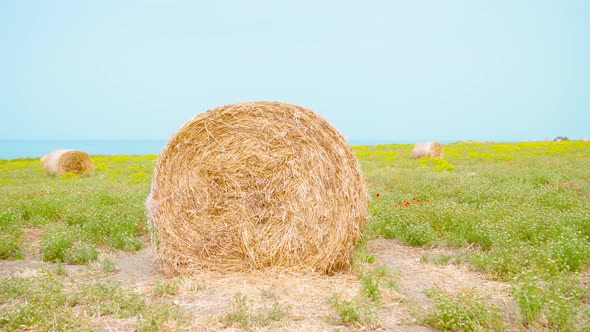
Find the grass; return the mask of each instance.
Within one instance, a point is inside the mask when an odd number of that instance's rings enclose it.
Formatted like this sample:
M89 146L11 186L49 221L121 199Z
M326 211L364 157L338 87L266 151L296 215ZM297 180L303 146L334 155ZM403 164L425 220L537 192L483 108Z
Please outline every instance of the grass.
M381 291L383 287L391 289L397 288L397 282L395 278L384 265L376 266L372 271L360 271L359 278L361 285L362 296L363 295L378 306L382 304L382 296Z
M410 246L451 248L438 256L425 256L422 260L443 264L464 264L494 279L509 283L517 306L515 320L502 319L514 330L589 330L590 222L590 143L578 141L559 142L479 143L460 142L444 145L444 159L411 159L412 144L400 144L353 147L370 184L370 219L363 231L366 240L376 237L394 238ZM141 156L93 156L96 174L88 177L45 175L38 159L0 160L0 260L36 259L59 263L65 275L67 264L87 264L98 259L104 253L120 251L133 252L140 250L148 240L143 201L147 198L156 155ZM38 279L1 279L0 329L9 330L23 325L42 330L85 330L91 322L79 319L74 308L82 308L97 315L136 317L137 329L154 330L154 326L173 326L177 320L169 321L165 300L179 290L175 282L161 282L150 296L120 293L118 298L100 298L100 287L105 287L115 294L122 286L106 284L89 289L78 287L67 291L47 275ZM362 291L358 298L346 301L335 296L330 302L339 317L353 325L375 319L370 312L378 308L385 279L358 270ZM436 293L444 308L438 308L440 314L447 310L458 310L457 315L480 311L477 296L466 294L462 300ZM375 261L363 243L354 256L355 269ZM243 298L244 312L250 314L243 326L255 326L258 312L247 306L248 300ZM133 296L142 297L147 311L133 309ZM111 261L102 260L102 269L107 272L116 269ZM25 284L36 291L29 295L18 292ZM125 309L114 304L124 300L132 307ZM240 317L240 303L234 303L236 319ZM58 308L53 319L48 313L49 308ZM73 293L81 299L72 307ZM159 298L148 302L151 295Z
M173 295L175 295L179 293L180 285L180 280L178 279L174 279L170 280L156 280L156 284L153 290L153 294L156 296Z
M220 322L226 327L231 327L254 328L267 326L274 322L278 322L285 319L288 316L289 308L284 306L277 302L273 302L270 308L253 308L253 303L243 294L237 293L229 304L226 313L220 318Z
M69 227L65 225L57 225L48 229L43 236L41 240L41 257L43 261L60 262L64 262L72 264L85 264L98 258L98 252L94 245L80 240L80 235L77 229Z
M96 249L100 247L133 252L141 249L143 244L142 238L147 234L143 204L149 191L149 180L156 158L155 154L145 156L97 156L92 158L96 166L96 175L88 177L68 176L49 176L44 173L38 159L0 160L0 259L19 259L25 257L28 252L23 230L30 229L40 231L43 235L40 255L43 260L82 264L96 259Z
M340 294L335 293L328 299L328 303L338 316L329 318L333 323L339 325L343 324L359 328L363 327L376 328L382 326L382 320L379 315L378 311L384 303L382 294L383 288L392 289L397 289L397 281L395 276L383 265L379 265L369 270L359 267L360 271L358 277L360 282L361 288L357 295L353 298L349 300L342 299Z
M0 280L0 330L12 331L21 329L47 331L93 331L99 328L92 321L102 317L126 318L137 317L136 329L140 331L160 331L164 329L175 330L185 325L186 320L183 314L179 312L177 308L162 300L150 301L136 291L122 287L120 284L111 282L98 282L84 285L76 289L69 289L64 286L64 282L47 270L41 270L32 276L12 276Z
M111 273L115 271L116 270L116 266L114 262L111 260L107 258L105 258L101 264L101 268L104 272L109 273Z
M588 287L586 281L589 273L590 251L590 143L577 141L563 144L555 142L489 143L455 143L444 146L445 161L454 167L435 167L444 163L438 161L412 160L408 156L411 145L388 145L355 148L371 185L370 220L365 230L366 237L379 236L397 239L411 246L458 248L457 255L422 258L440 263L462 262L494 279L510 282L518 305L519 322L523 328L540 329L579 330L590 329L588 317ZM535 276L535 283L530 283L529 276Z
M328 299L328 303L333 310L337 313L338 318L329 319L334 324L338 325L342 324L352 326L357 328L364 327L368 327L375 328L380 326L380 319L377 312L376 307L371 301L363 297L359 297L349 300L345 300L341 299L339 294L334 294Z
M23 258L23 231L18 223L18 218L14 215L5 211L0 211L0 259L19 259Z
M456 295L452 295L440 288L434 288L427 294L435 300L434 307L423 317L423 322L431 326L444 331L506 331L506 323L502 318L501 311L498 307L488 304L487 300L481 297L475 292L471 290L465 290Z
M588 323L589 313L588 308L580 308L579 303L588 303L589 295L587 287L578 287L579 282L574 278L570 276L561 276L549 278L540 278L534 275L522 275L514 279L512 285L514 297L519 306L521 323L526 326L536 329L545 327L551 330L566 331L588 330ZM585 325L579 326L578 322L585 322Z

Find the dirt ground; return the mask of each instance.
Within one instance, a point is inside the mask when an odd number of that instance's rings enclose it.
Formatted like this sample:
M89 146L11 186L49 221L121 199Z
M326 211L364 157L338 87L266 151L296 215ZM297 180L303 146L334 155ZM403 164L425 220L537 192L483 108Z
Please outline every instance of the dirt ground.
M375 325L358 328L340 325L334 322L335 313L328 304L328 300L335 292L342 299L353 299L359 292L361 287L358 276L352 272L329 276L271 272L230 273L204 272L190 278L177 278L178 288L177 295L165 295L176 305L188 312L192 321L190 329L194 331L237 331L237 328L224 328L219 319L228 309L229 305L236 294L246 295L254 310L266 310L276 303L289 309L287 319L254 330L267 331L334 331L367 330L390 331L436 331L429 327L422 325L411 315L429 308L434 303L425 293L436 285L452 293L467 289L474 290L508 312L515 307L509 295L510 289L507 283L488 280L481 274L468 270L465 266L431 264L421 259L423 255L444 253L443 249L427 249L404 246L393 240L377 239L369 242L368 250L377 260L372 266L385 265L397 280L397 287L382 290L384 304L378 311L380 319ZM153 287L167 279L160 273L150 250L146 249L137 253L107 255L115 263L116 269L113 273L105 273L96 262L87 266L67 265L68 279L72 284L92 282L99 280L118 280L123 286L136 288L138 292L152 295ZM0 278L17 273L28 274L42 268L55 270L55 264L31 260L0 261ZM108 319L99 322L105 331L127 331L133 329L133 323L127 320Z

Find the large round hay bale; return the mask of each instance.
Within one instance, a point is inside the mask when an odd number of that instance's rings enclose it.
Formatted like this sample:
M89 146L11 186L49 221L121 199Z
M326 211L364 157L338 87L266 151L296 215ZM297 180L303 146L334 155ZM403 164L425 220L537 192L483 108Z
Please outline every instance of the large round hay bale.
M303 107L279 102L248 102L219 107L200 114L184 125L167 143L157 162L150 194L146 203L153 240L159 264L165 275L194 272L200 269L237 271L270 268L303 269L329 273L349 267L351 253L365 223L368 200L366 184L355 155L341 134L319 115Z
M85 152L77 150L55 150L46 155L41 158L41 162L43 163L44 171L49 174L55 174L62 175L68 172L81 175L86 174L92 174L94 171L94 165L89 155Z
M425 156L429 157L438 158L442 158L443 154L442 145L438 142L435 141L431 142L417 142L414 147L412 155L413 155L413 158L420 158Z

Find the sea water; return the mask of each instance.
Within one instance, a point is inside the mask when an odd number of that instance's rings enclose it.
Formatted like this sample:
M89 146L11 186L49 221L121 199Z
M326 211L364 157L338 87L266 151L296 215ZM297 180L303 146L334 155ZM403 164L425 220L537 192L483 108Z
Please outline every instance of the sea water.
M157 154L164 148L166 140L0 140L0 159L31 158L38 158L54 150L61 149L70 149L81 150L93 155L134 155Z

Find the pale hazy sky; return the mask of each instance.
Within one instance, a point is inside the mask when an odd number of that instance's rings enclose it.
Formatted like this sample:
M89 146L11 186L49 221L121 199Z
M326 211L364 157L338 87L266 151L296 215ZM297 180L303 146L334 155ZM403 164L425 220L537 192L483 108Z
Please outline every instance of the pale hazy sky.
M67 1L1 1L0 7L0 139L165 139L196 114L213 107L241 101L276 100L302 105L319 112L350 140L409 142L416 140L521 140L551 138L562 135L572 138L590 137L590 0L535 0L443 1L439 0L327 1L316 0L180 1Z

